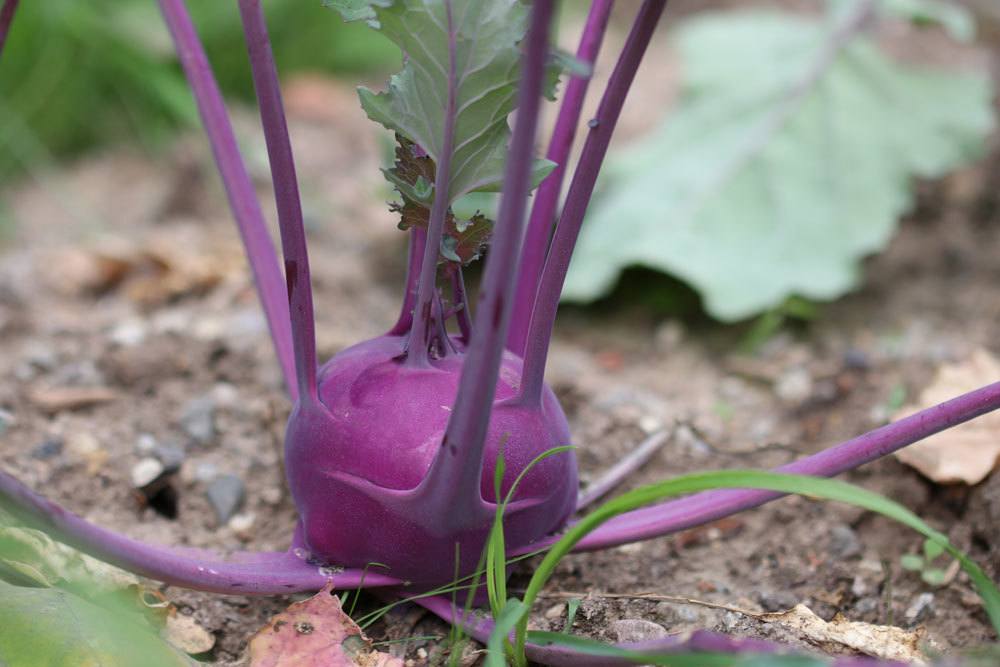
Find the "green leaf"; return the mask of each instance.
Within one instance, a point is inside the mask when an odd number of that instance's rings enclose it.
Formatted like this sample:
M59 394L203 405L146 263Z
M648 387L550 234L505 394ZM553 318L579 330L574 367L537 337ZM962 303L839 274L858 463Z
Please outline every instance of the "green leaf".
M61 589L17 587L0 580L0 664L24 667L42 666L51 667L76 667L80 665L100 665L104 667L130 667L136 665L147 665L151 667L190 667L190 660L170 647L155 634L138 614L101 607Z
M712 489L735 488L763 489L843 502L881 514L907 526L942 546L945 551L957 559L976 587L995 631L1000 635L1000 591L979 566L949 542L946 536L932 528L904 506L880 495L838 480L779 473L744 470L728 470L715 472L689 474L629 491L601 505L568 528L560 540L550 547L528 584L523 597L523 604L530 608L559 563L581 539L609 520L624 513L665 499ZM527 631L526 615L517 623L515 655L523 658Z
M680 277L700 292L710 315L725 321L742 319L781 305L790 294L821 301L836 298L857 284L860 258L883 249L895 229L897 218L912 206L911 177L937 177L980 154L993 124L990 84L985 76L956 72L933 72L904 66L887 59L865 38L853 38L828 58L834 26L775 12L745 11L690 20L677 34L685 75L681 100L658 131L612 161L603 188L582 231L563 295L569 301L593 300L609 291L623 268L638 264Z
M824 667L829 664L825 659L798 655L740 655L705 653L658 653L634 651L579 636L552 632L532 631L527 634L528 641L544 646L563 646L586 655L627 660L640 664L662 665L672 667Z
M921 573L921 579L926 583L932 586L941 586L945 583L946 577L946 572L939 568L928 568Z
M503 179L503 169L510 133L506 119L515 104L520 61L519 43L526 33L527 7L517 0L466 0L460 3L449 0L338 0L328 3L349 20L365 18L408 55L402 70L391 78L387 90L378 93L363 87L359 89L362 106L370 118L421 146L436 164L443 155L448 100L455 99L453 155L447 184L436 184L437 192L447 192L449 204L467 192L497 188Z
M928 564L944 553L944 548L940 543L930 540L924 540L923 546L924 557Z
M531 610L523 602L515 598L511 598L506 603L495 620L495 624L487 643L487 656L484 667L507 667L504 646L510 633L521 618Z
M921 556L914 554L906 554L900 557L900 564L902 568L908 571L919 572L923 570L924 566L924 561Z

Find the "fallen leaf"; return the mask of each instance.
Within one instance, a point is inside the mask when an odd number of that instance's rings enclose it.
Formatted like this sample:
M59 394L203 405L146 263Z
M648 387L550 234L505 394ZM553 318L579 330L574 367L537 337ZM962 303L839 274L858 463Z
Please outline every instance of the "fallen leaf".
M135 241L110 236L101 238L99 247L60 249L41 257L39 263L44 266L59 266L61 270L45 277L58 292L74 296L101 295L117 289L135 303L148 307L156 307L189 295L205 294L232 276L243 276L245 268L239 246L232 243L215 242L197 227L180 225L172 228L170 234L155 232Z
M759 620L780 624L797 633L805 640L825 650L832 648L848 648L867 655L885 660L896 660L918 665L927 665L923 647L930 644L924 628L920 627L911 632L897 627L875 625L862 622L849 621L838 613L829 623L817 616L805 605L800 604L788 611L755 615Z
M328 584L322 591L307 600L291 604L286 611L273 617L268 624L256 633L250 641L250 667L282 667L294 665L300 667L403 667L403 661L388 654L372 650L370 641L353 620L342 611L339 598L332 594L332 584Z
M1000 413L994 412L946 430L898 451L894 456L937 483L961 482L972 485L982 481L1000 462ZM922 391L917 402L904 408L893 416L895 420L1000 379L1000 361L986 350L978 348L966 361L942 366L929 386Z
M115 391L107 387L99 386L89 387L50 387L38 388L31 392L30 398L33 403L44 411L53 413L68 410L79 409L109 402L116 399L118 395Z
M160 636L173 646L191 655L198 655L209 651L215 646L215 637L196 622L193 617L180 614L172 604L166 619L165 627L161 631Z

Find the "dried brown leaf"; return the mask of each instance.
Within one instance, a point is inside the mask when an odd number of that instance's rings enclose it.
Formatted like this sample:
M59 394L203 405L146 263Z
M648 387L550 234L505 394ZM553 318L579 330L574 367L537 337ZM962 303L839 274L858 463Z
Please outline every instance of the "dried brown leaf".
M370 641L350 617L342 611L339 599L331 593L332 583L308 600L291 604L286 611L273 617L268 624L256 633L250 641L250 667L283 667L289 665L300 667L403 667L402 660L372 649Z
M755 615L760 620L779 624L798 634L805 640L826 650L847 648L867 655L885 660L897 660L917 665L927 664L923 648L930 643L922 626L910 632L896 627L875 625L862 622L849 621L839 614L830 623L817 616L805 605L800 604L788 611Z
M994 412L946 430L897 452L895 456L935 482L975 484L985 479L1000 461L1000 413ZM1000 361L984 349L977 349L966 361L940 367L933 381L921 393L918 401L893 416L897 419L926 408L1000 379Z

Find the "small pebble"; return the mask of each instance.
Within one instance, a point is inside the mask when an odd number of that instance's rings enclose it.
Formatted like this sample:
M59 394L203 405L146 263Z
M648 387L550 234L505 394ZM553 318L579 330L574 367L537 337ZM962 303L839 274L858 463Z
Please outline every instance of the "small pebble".
M211 393L212 398L219 407L228 408L232 408L237 406L239 402L239 393L237 388L233 384L221 382L213 386Z
M241 478L231 474L225 474L218 477L211 482L206 492L220 525L226 524L239 509L245 498L245 488Z
M843 355L842 361L845 368L851 370L859 370L863 371L871 368L871 362L866 352L857 348L849 348Z
M915 624L922 621L933 613L933 607L935 598L933 593L926 592L919 595L907 609L905 613L905 617L910 624Z
M136 452L142 455L149 455L153 453L158 444L156 439L152 434L144 433L138 436L135 446Z
M550 620L554 620L562 617L566 607L565 603L559 603L554 605L547 609L544 613L545 618Z
M151 457L147 457L142 459L132 467L130 477L132 486L137 489L143 490L147 489L165 473L165 466L158 460Z
M640 619L621 619L612 623L611 629L615 634L618 642L634 642L659 639L666 637L668 633L664 627L651 621Z
M66 442L68 450L73 454L83 457L87 457L98 452L101 448L100 444L96 437L89 433L85 432L76 432L68 437Z
M682 624L689 624L701 621L703 616L694 606L661 601L656 606L656 613L663 621L672 626Z
M36 341L27 345L24 354L28 363L32 366L40 370L50 370L55 367L58 360L58 356L54 348L45 343Z
M148 327L141 319L135 318L129 318L117 325L111 332L110 337L111 341L117 345L124 347L133 347L142 343L148 335Z
M30 454L32 458L39 460L48 460L62 453L64 446L63 440L54 439L50 439L45 441L33 448Z
M16 422L13 414L6 410L0 409L0 434L4 433L9 427L13 426Z
M774 388L776 395L783 401L790 403L800 403L806 400L811 395L813 382L809 371L803 367L794 367L783 373L778 379Z
M282 490L277 487L267 487L261 491L261 498L263 502L269 505L278 505L280 502L283 496Z
M792 593L785 591L766 591L758 594L757 599L762 608L767 612L775 612L788 610L793 608L800 601Z
M878 609L879 601L877 597L866 597L859 600L854 606L855 613L859 616L867 615L873 613Z
M228 522L228 526L234 533L239 538L244 541L250 541L253 537L256 518L255 514L251 512L234 514Z
M860 555L862 551L862 545L855 531L845 524L840 524L833 527L830 534L830 539L829 552L835 557L843 559L847 559Z
M663 428L663 422L657 418L651 415L644 415L639 420L638 425L641 430L648 435L655 433Z
M216 464L209 462L201 462L196 465L194 473L194 479L199 482L207 484L213 481L219 474L218 466Z
M164 443L156 446L152 453L170 472L175 472L180 469L185 459L185 450L181 445L174 443Z
M190 400L184 407L180 419L180 425L186 434L199 444L204 445L210 444L215 438L216 433L215 424L215 401L211 396L207 395Z

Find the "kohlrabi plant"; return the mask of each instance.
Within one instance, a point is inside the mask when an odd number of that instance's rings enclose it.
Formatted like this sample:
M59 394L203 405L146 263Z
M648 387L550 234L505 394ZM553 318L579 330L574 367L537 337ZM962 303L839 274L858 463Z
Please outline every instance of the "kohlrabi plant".
M8 474L0 473L0 497L14 510L84 552L168 584L224 593L265 595L322 589L331 579L336 588L378 587L394 598L430 591L471 576L491 535L500 502L507 559L559 544L558 553L607 548L696 526L803 489L774 479L734 478L714 485L744 488L712 491L705 480L638 495L561 534L579 508L577 467L566 417L543 375L561 290L574 246L626 94L667 2L643 0L588 130L575 171L566 168L588 83L585 71L595 58L611 12L611 0L593 0L544 161L533 154L542 96L552 95L559 66L570 60L549 47L554 0L327 0L344 18L364 20L401 47L405 63L383 92L359 91L367 116L396 134L395 164L384 173L397 192L400 227L409 233L408 272L398 321L387 333L349 348L322 364L317 360L309 261L291 145L260 0L238 0L271 167L284 263L282 271L215 80L183 0L159 0L202 118L247 253L291 400L285 445L287 479L300 519L287 552L214 555L148 545L96 526L44 499ZM1000 383L995 383L780 468L779 472L832 476L883 456L922 438L1000 407ZM610 664L611 658L584 658L577 649L525 643L523 617L500 609L498 628L519 629L516 640L530 658L552 664ZM497 218L459 216L455 202L471 192L501 192ZM474 314L470 310L462 271L484 251L488 255ZM726 652L755 646L701 634L688 646ZM457 619L449 597L431 595L420 602L447 619ZM0 18L0 46L13 16L16 0L5 0ZM629 473L625 465L601 483L605 489ZM695 491L699 494L661 503L667 496ZM541 581L552 568L548 559L540 569ZM571 180L560 210L564 178ZM538 591L534 580L525 601Z

